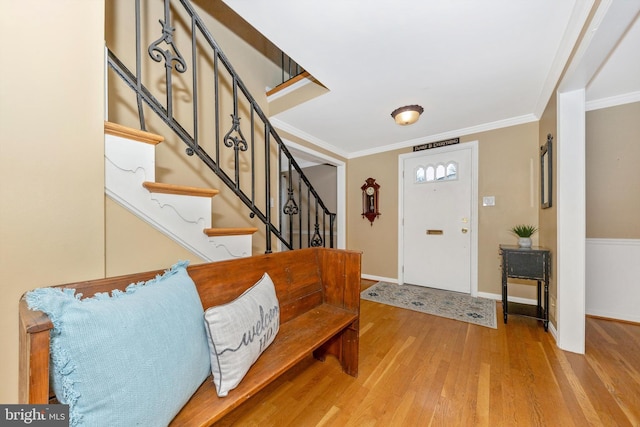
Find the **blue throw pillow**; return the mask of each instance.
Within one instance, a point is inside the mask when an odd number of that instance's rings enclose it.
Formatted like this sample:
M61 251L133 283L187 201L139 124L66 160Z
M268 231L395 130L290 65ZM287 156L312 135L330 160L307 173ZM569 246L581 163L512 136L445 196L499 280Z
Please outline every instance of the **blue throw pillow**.
M70 405L70 426L160 426L167 425L211 372L206 332L202 321L203 309L194 284L186 271L187 261L175 265L161 276L147 282L129 285L124 292L114 291L111 296L103 293L81 300L73 289L41 288L27 293L26 300L31 309L44 311L50 318L54 326L51 335L51 359L53 388L59 401Z

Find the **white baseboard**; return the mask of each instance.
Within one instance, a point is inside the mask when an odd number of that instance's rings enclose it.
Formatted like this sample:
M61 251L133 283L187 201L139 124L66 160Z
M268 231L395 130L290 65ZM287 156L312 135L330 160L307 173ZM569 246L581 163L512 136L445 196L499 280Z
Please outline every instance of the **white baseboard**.
M397 278L391 278L379 276L365 274L361 274L361 278L369 280L373 280L386 282L391 283L396 283L397 285L398 281Z
M548 331L551 333L554 338L557 344L558 338L557 331L554 324L550 321L549 322L548 327Z
M593 316L609 319L616 320L631 322L640 324L640 315L634 314L636 315L628 315L624 313L605 311L595 309L591 309L587 308L587 314Z
M509 296L507 301L523 304L533 305L537 305L537 301L533 299L523 298L519 297ZM493 293L479 292L478 297L496 300L497 301L502 301L502 295Z

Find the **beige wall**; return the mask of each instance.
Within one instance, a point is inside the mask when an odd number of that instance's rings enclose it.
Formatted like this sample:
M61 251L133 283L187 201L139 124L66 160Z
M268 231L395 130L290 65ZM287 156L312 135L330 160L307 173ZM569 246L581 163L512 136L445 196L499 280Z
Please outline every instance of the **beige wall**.
M0 14L0 38L3 42L0 63L0 271L2 295L0 299L0 403L17 403L18 359L18 302L24 291L37 287L104 276L104 199L103 108L104 104L103 1L58 0L54 2L30 0L3 2Z
M501 279L499 267L498 244L516 244L516 239L508 230L514 225L521 223L538 224L539 189L538 122L525 124L461 137L461 143L479 140L479 177L478 238L479 242L478 261L479 267L478 287L480 292L501 294ZM398 155L411 152L408 148L348 160L347 218L347 248L363 251L362 266L363 274L396 279L398 268L397 252L398 236ZM380 210L382 214L372 225L361 216L361 186L368 177L373 177L380 185ZM515 290L514 295L529 298L534 298L533 286L523 286ZM496 196L496 207L482 207L482 196Z
M105 196L105 209L107 221L105 226L106 236L106 277L166 268L181 260L187 260L192 264L198 264L206 261L184 248L109 198Z
M303 173L309 180L329 211L335 213L337 210L337 197L336 193L337 177L336 167L329 165L324 164L307 167L302 169Z
M638 221L640 214L640 102L587 112L586 121L586 230L587 238L607 238L640 239L640 228Z
M347 235L346 248L363 252L362 261L362 274L390 278L397 278L398 228L398 156L402 152L395 150L382 153L351 159L347 162L346 221L346 227ZM370 176L380 185L379 192L379 210L381 214L372 224L367 218L362 216L362 194L361 187Z

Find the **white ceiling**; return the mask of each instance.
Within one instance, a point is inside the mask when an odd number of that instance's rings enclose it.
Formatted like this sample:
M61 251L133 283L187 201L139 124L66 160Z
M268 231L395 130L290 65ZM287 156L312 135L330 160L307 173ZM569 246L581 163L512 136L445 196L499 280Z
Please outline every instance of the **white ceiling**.
M640 101L640 14L636 14L635 20L627 30L624 36L610 54L607 60L587 87L587 103L604 107L622 102L635 102ZM634 1L635 7L632 11L637 11L640 6L640 1Z
M257 2L249 0L223 0L237 13L302 66L329 89L328 93L270 118L274 125L348 158L536 120L545 108L585 20L592 0L446 0L367 0L330 0L322 1L274 0ZM602 68L588 87L587 100L611 99L630 93L640 99L640 21L636 15L635 24L609 58L608 65ZM420 104L425 111L416 125L397 126L389 115L393 109L410 104ZM640 3L640 0L609 0L615 2Z

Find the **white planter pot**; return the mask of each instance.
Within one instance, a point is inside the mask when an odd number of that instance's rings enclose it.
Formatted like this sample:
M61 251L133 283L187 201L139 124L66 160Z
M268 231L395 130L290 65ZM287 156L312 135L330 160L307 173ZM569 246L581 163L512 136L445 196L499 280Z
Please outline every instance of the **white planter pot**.
M518 243L519 247L526 248L530 248L532 245L532 241L530 237L521 237L518 239Z

